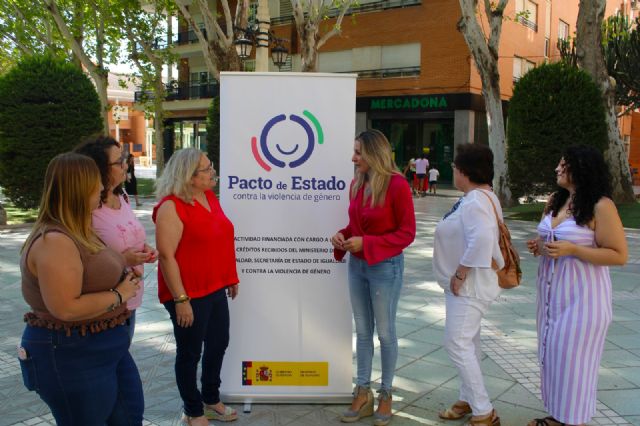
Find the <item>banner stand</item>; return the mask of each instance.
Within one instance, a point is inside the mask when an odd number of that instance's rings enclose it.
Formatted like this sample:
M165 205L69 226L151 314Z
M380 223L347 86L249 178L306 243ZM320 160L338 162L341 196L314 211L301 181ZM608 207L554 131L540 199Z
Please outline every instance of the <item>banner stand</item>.
M223 72L220 81L221 140L220 165L220 203L235 227L236 257L240 281L238 298L229 302L231 315L230 342L223 364L221 393L225 402L244 403L348 403L351 399L353 371L352 319L347 278L347 262L334 260L330 237L348 223L349 188L354 172L352 161L355 124L356 75L311 73L259 73Z

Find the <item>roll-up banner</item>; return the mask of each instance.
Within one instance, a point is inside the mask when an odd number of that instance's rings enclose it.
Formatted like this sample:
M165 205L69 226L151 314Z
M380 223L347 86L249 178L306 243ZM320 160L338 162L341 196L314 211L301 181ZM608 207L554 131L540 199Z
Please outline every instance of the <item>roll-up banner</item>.
M221 73L220 122L220 198L223 209L235 226L237 266L240 280L239 295L230 305L231 318L230 343L223 364L221 392L225 401L266 403L325 402L345 402L350 400L352 381L352 326L346 263L334 261L330 237L347 223L348 193L353 174L352 154L355 129L356 75L308 73Z

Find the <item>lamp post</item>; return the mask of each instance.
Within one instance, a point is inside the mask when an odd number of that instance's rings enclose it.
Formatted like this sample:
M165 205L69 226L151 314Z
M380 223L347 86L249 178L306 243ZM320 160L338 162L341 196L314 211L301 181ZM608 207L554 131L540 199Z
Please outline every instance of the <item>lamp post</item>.
M255 70L258 72L268 72L268 53L270 25L270 15L268 7L268 0L258 0L257 16L258 28L256 39L256 65Z
M236 39L234 42L237 54L243 61L250 57L253 46L256 45L255 60L255 71L260 72L267 72L269 69L269 47L272 46L271 51L272 60L279 69L286 63L289 53L288 49L283 44L284 40L276 37L270 29L270 20L268 8L268 0L259 0L257 14L257 25L250 26L247 28L236 28L237 34Z

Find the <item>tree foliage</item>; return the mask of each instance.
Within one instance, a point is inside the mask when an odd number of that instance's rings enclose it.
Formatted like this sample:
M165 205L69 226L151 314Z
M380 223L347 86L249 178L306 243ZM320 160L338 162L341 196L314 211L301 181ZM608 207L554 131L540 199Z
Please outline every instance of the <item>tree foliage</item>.
M615 104L623 108L621 115L630 110L640 108L640 33L638 29L640 18L637 18L634 26L626 15L613 15L605 20L602 27L602 44L606 68L609 76L615 80ZM577 54L574 39L558 40L558 46L562 61L577 68Z
M356 0L291 0L294 22L301 44L300 49L302 72L316 72L318 64L318 51L329 39L341 33L341 27L343 19L350 7L356 3ZM327 20L331 16L335 16L336 20L334 25L327 31L322 34L320 26L323 21Z
M573 144L593 145L602 152L608 147L608 138L604 107L599 88L585 71L560 62L553 64L544 64L528 72L516 83L509 107L508 138L508 153L509 184L514 197L549 193L556 188L556 179L554 169L564 148Z
M235 14L232 16L229 0L223 0L211 3L205 0L173 0L180 14L197 37L201 47L204 61L210 74L218 81L220 71L239 71L241 67L241 62L234 45L236 31L240 28L248 28L248 16L249 0L237 0ZM201 22L195 19L194 13L201 13ZM223 13L218 13L221 8Z
M633 26L628 17L623 15L614 15L605 20L603 27L603 38L604 56L608 74L616 80L615 92L616 104L625 108L626 111L640 108L640 33L638 29L640 18L635 19L635 26Z
M68 151L85 138L102 130L100 103L93 84L82 71L72 64L48 55L38 55L24 59L0 78L0 183L7 198L21 208L33 208L38 206L43 184L43 179L48 162L57 154Z

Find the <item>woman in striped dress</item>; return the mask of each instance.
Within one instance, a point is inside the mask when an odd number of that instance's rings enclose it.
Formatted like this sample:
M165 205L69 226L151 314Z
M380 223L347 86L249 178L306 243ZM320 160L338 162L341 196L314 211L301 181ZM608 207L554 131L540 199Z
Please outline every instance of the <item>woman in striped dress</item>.
M537 311L538 353L541 370L541 389L544 405L550 416L543 419L533 419L528 426L555 426L560 424L581 425L587 423L595 413L598 372L608 327L612 318L611 283L608 266L625 264L627 257L627 246L621 221L611 197L610 175L601 153L592 147L574 146L566 150L556 169L558 189L550 199L538 228L539 238L528 241L529 251L536 256L541 256L538 272L537 289Z

